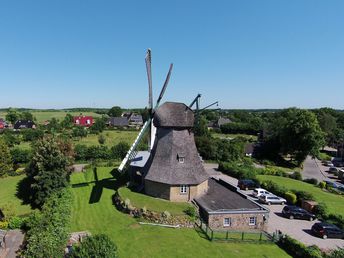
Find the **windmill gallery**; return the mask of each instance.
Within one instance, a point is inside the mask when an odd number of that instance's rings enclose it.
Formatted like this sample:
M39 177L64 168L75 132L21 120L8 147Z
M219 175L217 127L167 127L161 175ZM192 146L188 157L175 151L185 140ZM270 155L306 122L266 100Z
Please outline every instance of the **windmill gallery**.
M173 66L171 65L164 84L155 106L153 106L151 64L151 51L148 49L145 61L147 70L149 90L149 106L150 116L141 130L118 169L121 173L127 168L130 178L130 184L139 191L151 196L175 202L193 202L198 208L201 218L209 227L218 229L225 228L248 230L264 230L267 221L268 210L248 197L235 187L223 181L211 178L205 169L196 147L193 130L199 106L199 94L189 107L185 103L170 102L160 103L167 87ZM136 151L146 132L149 136L149 146L147 151ZM194 103L198 104L195 112L191 109Z

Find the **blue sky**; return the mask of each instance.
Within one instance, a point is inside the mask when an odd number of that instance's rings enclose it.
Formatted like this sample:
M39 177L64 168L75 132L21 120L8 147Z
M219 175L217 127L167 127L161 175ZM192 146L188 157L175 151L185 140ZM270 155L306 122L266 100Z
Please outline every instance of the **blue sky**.
M162 85L170 62L174 62L174 69L164 100L190 103L197 93L201 93L203 105L219 100L221 108L283 108L292 106L311 108L327 106L344 110L344 1L295 0L215 1L107 1L72 0L33 1L0 1L0 107L62 108L73 107L110 107L114 105L125 107L144 107L147 103L147 83L144 59L147 47L152 49L153 67L153 85L156 98Z

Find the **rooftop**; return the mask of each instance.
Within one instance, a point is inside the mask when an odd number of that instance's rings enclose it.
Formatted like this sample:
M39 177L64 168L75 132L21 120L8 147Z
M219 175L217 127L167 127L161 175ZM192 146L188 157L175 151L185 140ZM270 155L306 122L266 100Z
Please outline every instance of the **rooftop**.
M229 184L221 180L218 180L211 178L208 183L209 186L207 194L195 200L198 204L200 206L208 212L213 212L246 211L268 211L262 206L247 198L247 196L239 192L236 187Z
M194 114L192 110L186 105L183 103L170 102L166 102L160 106L156 111L154 117L154 125L157 127L163 127L184 128L192 128L194 125Z

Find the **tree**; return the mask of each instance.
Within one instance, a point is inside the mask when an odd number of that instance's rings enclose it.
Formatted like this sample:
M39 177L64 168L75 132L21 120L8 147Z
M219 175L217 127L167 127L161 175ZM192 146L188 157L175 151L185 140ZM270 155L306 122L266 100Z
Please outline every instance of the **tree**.
M106 139L104 135L102 134L101 133L98 137L98 140L99 144L103 145L104 144L105 144Z
M108 258L114 258L118 257L117 251L117 247L116 246L107 235L103 234L99 234L99 235L90 236L86 238L83 242L81 242L79 246L73 247L73 249L71 255L72 258L93 258L97 257Z
M64 119L64 120L61 121L61 127L67 129L68 129L72 128L74 124L73 117L71 114L67 113Z
M12 155L11 157L10 151L8 147L5 142L1 139L0 140L0 177L4 176L5 175L12 170L13 166L12 159Z
M118 159L123 159L125 156L130 147L126 142L119 142L119 143L111 148L111 153L112 151L113 158Z
M19 113L15 110L10 108L7 113L6 116L6 120L11 122L13 125L19 118Z
M31 115L33 114L27 111L23 111L25 112L20 113L20 119L25 120L29 120L33 121L34 119L33 115Z
M119 106L115 106L113 107L108 111L108 115L111 117L120 117L122 114L122 110Z
M98 134L98 133L103 131L106 127L106 123L107 119L105 116L100 117L102 118L96 118L94 123L91 127L91 129L90 127L92 133L94 133Z
M280 151L285 155L289 154L294 159L300 164L305 158L308 155L316 156L321 148L324 144L324 134L321 129L314 113L310 111L293 108L289 108L282 111L277 114L278 118L274 124L274 131L273 136L278 138L281 147Z
M60 130L61 127L59 126L61 126L59 122L56 118L52 118L49 122L47 126L47 130L51 133L54 133Z
M195 119L194 132L195 135L198 136L209 136L210 134L207 125L207 121L205 117L201 115L199 115L198 119Z
M87 131L84 127L78 126L76 127L74 127L72 131L72 136L75 137L86 137L87 135Z
M37 205L41 208L45 201L52 193L53 193L67 186L69 181L69 173L70 175L69 167L71 164L72 159L69 155L71 147L69 148L65 146L68 143L61 143L53 137L46 137L37 141L33 147L33 154L32 159L27 170L27 175L31 183L32 197L33 205Z

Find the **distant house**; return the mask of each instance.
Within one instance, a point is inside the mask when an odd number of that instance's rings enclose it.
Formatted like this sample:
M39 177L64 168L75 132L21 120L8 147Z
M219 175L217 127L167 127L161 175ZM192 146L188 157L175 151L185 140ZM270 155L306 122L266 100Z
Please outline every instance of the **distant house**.
M5 129L3 128L7 127L7 124L4 119L0 118L0 129Z
M218 120L214 121L210 121L207 126L209 130L210 129L219 129L222 125L227 124L232 122L232 120L228 118L226 118L220 117Z
M19 120L15 122L14 127L13 125L14 130L27 129L35 129L36 127L35 123L31 120Z
M113 127L121 127L119 128L128 127L129 125L129 121L127 117L110 117L107 122L108 126Z
M223 125L225 124L232 123L232 120L228 118L225 118L221 117L216 121L215 125L218 129L219 128Z
M199 207L200 216L203 222L205 222L211 229L254 231L261 231L266 229L269 212L270 211L263 206L255 202L246 195L244 194L234 186L229 184L223 180L209 179L208 187L208 192L204 195L195 199L195 201Z
M141 115L135 114L133 112L129 118L129 126L142 126L143 124L143 119Z
M92 116L87 116L79 115L81 116L76 116L73 118L74 124L74 125L88 127L92 126L94 122L94 120Z

